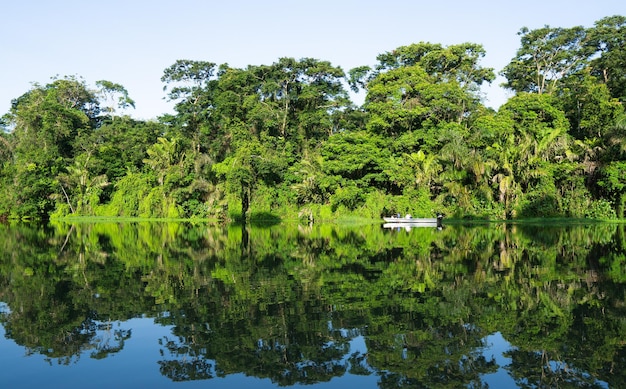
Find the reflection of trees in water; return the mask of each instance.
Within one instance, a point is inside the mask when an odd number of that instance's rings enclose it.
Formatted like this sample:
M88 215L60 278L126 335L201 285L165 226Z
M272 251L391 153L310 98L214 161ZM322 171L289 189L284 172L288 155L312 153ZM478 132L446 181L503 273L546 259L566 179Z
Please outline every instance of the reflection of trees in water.
M132 329L113 329L114 324L110 322L95 324L95 333L91 344L95 345L95 349L91 352L90 357L97 359L101 359L105 358L111 354L119 352L124 348L125 341L131 338Z
M343 358L350 349L345 339L340 338L336 341L317 342L313 345L305 343L298 343L297 336L292 339L277 338L256 340L240 335L234 340L222 337L218 332L225 331L228 335L237 337L237 333L233 333L224 326L213 333L213 342L201 343L187 339L166 337L159 339L163 359L159 362L161 373L175 381L206 379L241 372L261 378L269 378L274 382L284 385L303 384L327 381L331 378L343 375L350 363Z
M14 339L16 343L24 345L27 349L27 355L38 354L44 355L50 363L55 360L60 364L67 365L76 363L86 354L95 359L102 359L119 352L124 348L125 341L131 338L131 330L120 328L114 329L111 322L104 323L88 319L79 325L71 328L57 321L51 322L48 327L25 325L21 316L12 313L8 319L1 319L6 331L6 336Z
M212 378L216 376L213 362L205 359L202 354L198 355L192 345L166 337L158 340L160 347L161 345L160 353L162 357L170 357L167 359L159 360L160 373L174 381L204 380Z
M479 329L460 324L433 327L425 323L416 322L414 328L407 328L401 336L397 336L393 343L389 342L388 334L383 334L382 340L368 342L368 361L381 377L381 387L435 387L452 383L460 387L481 387L481 376L496 371L497 366L493 359L487 359L482 355L481 350L484 346L483 342L484 334Z
M157 323L172 326L172 335L159 339L161 353L160 372L174 381L196 380L241 373L286 385L323 382L347 373L380 376L380 387L444 386L451 381L461 386L483 387L481 377L502 367L482 354L484 337L499 330L511 344L509 373L521 383L525 377L539 387L552 383L594 385L598 378L617 386L624 383L624 311L625 257L620 245L624 226L607 225L562 227L511 225L461 227L448 224L443 230L417 229L404 234L391 234L375 226L346 229L315 225L305 228L224 229L155 224L59 226L58 230L0 226L0 298L11 307L0 318L8 336L31 351L65 363L75 362L85 353L97 359L122 351L132 332L109 325L140 315L155 317ZM363 336L368 351L350 350L350 341Z
M510 373L520 387L537 388L554 388L567 387L578 388L582 387L589 388L603 388L606 386L598 382L596 377L591 376L588 372L576 367L561 359L561 353L551 353L544 350L540 351L523 351L515 349L508 352L506 355L512 359L511 365L506 368Z
M247 299L243 301L236 295L231 295L227 305L210 305L211 309L201 313L190 305L159 319L160 323L174 326L172 330L174 337L165 337L160 340L162 357L160 370L173 380L179 380L191 371L197 379L240 373L261 378L267 378L282 385L322 382L346 373L349 364L344 357L349 351L349 341L359 332L329 328L329 306L317 296L312 296L287 288L275 284L266 279L251 287L259 289L268 288L268 293L258 294L259 301L244 310L240 309ZM212 297L200 294L196 301L189 302L205 307ZM196 371L200 366L209 370Z

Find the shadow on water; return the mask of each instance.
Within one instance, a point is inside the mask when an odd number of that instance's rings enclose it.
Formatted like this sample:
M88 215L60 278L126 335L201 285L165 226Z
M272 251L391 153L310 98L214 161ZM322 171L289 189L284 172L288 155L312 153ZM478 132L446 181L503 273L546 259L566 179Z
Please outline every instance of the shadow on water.
M278 216L269 212L254 212L245 220L245 224L249 224L251 226L261 228L265 228L275 226L281 223L282 219ZM241 214L233 215L234 220L232 224L238 226L244 225L244 220Z
M274 226L279 224L283 221L281 218L269 212L256 212L251 214L250 219L250 225L254 227L260 227L258 228L269 227Z

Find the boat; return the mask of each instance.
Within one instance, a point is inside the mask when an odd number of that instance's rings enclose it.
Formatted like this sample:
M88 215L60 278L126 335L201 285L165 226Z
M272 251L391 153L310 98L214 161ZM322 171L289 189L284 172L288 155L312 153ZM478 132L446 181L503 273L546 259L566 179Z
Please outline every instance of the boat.
M441 228L442 226L443 215L438 214L436 218L415 218L410 215L406 215L405 217L394 216L390 217L384 217L385 224L383 224L383 228L402 228L427 227L434 227Z

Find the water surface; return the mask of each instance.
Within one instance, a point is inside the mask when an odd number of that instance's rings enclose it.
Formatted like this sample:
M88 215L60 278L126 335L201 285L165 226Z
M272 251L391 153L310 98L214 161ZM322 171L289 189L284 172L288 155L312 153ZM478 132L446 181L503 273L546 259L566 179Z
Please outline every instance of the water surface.
M626 259L624 226L611 224L530 226L494 224L477 226L445 225L443 229L429 228L386 230L379 225L354 227L280 225L264 228L219 227L203 225L155 223L100 223L35 226L0 226L0 375L3 387L257 387L382 388L423 387L626 387Z

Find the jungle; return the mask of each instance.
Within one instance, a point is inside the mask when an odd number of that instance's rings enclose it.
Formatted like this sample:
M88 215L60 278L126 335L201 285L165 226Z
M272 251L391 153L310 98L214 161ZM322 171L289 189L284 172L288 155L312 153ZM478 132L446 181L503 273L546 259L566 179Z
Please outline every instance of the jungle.
M162 71L165 97L175 102L175 114L165 114L153 120L135 120L125 113L136 104L123 85L100 79L92 85L77 75L52 78L48 84L36 84L15 99L0 123L0 219L42 220L78 216L225 220L280 219L330 220L348 216L375 218L394 213L433 216L437 211L454 218L502 220L537 217L623 219L626 211L626 17L617 15L598 20L593 26L520 28L520 46L509 64L499 71L479 65L486 52L479 43L462 43L448 46L427 42L414 43L379 54L374 65L364 65L346 71L322 59L280 57L273 63L236 68L203 60L180 59ZM498 73L512 96L496 110L483 105L480 86L494 81ZM353 103L354 92L365 95L362 105Z

